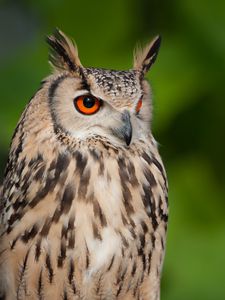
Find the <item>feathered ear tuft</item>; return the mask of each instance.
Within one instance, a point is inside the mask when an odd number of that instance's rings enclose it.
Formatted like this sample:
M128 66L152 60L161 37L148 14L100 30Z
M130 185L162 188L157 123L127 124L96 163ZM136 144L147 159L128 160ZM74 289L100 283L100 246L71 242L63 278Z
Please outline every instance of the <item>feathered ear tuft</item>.
M144 74L146 74L149 70L151 66L155 61L160 47L161 42L161 38L162 37L158 36L154 38L154 40L143 49L136 49L134 53L134 63L133 68L140 71Z
M82 67L81 63L78 56L78 51L76 46L63 32L58 29L56 29L53 35L47 37L47 42L50 46L49 60L52 65L58 70L64 70L72 72L78 72L80 67Z

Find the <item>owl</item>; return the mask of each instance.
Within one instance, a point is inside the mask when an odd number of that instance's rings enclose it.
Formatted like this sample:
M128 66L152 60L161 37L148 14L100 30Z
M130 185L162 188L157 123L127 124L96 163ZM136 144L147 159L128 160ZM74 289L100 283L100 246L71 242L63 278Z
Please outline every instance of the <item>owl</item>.
M0 299L8 300L39 299L111 300L115 299L124 300L133 299L160 300L160 277L164 255L168 215L167 180L165 172L150 125L152 117L151 90L145 76L156 58L160 45L160 37L156 37L146 48L135 52L133 69L122 71L83 67L79 59L76 45L60 30L56 30L55 34L46 38L50 48L50 61L53 67L53 73L42 81L41 87L27 105L14 132L0 197Z

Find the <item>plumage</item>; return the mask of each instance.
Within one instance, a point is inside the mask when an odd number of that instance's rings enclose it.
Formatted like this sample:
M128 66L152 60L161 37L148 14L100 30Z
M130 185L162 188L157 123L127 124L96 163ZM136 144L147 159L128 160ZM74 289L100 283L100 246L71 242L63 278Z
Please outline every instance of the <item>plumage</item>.
M166 231L168 215L167 182L165 171L150 129L151 113L151 94L149 84L144 78L144 74L150 66L149 57L138 58L134 69L127 71L118 71L83 67L80 62L77 51L73 43L59 30L55 36L49 37L48 41L54 51L53 64L57 70L45 80L41 87L23 112L13 136L1 194L0 210L1 214L0 241L0 299L109 299L127 299L160 300L160 277L165 248ZM153 42L153 46L149 50L153 58L158 52L159 43Z
M139 47L140 48L135 49L134 54L134 61L133 66L135 70L138 70L144 73L144 74L148 72L151 66L155 61L157 57L161 42L161 37L159 36L157 36L143 49Z

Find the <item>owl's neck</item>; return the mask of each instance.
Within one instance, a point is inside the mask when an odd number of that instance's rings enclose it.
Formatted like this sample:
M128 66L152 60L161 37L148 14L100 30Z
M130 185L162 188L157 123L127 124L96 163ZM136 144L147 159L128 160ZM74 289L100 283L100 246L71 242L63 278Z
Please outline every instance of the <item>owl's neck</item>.
M142 138L143 139L136 140L128 146L125 143L123 144L112 143L108 138L100 135L93 135L85 139L76 139L68 133L64 131L57 127L56 133L56 137L62 146L67 148L72 153L77 150L87 149L103 152L103 153L112 155L114 153L116 157L119 152L129 152L132 154L138 153L146 150L150 146L154 152L157 147L157 144L153 137L150 133Z

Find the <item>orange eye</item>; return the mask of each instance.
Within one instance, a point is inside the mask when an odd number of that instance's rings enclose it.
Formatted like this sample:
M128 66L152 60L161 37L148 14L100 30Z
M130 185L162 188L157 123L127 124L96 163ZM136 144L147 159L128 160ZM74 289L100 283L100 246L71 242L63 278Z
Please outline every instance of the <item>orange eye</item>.
M77 97L74 101L75 108L81 113L87 115L91 115L97 112L99 109L102 103L99 99L91 95L84 95Z
M136 106L136 113L140 113L139 112L142 106L142 99L141 97Z

